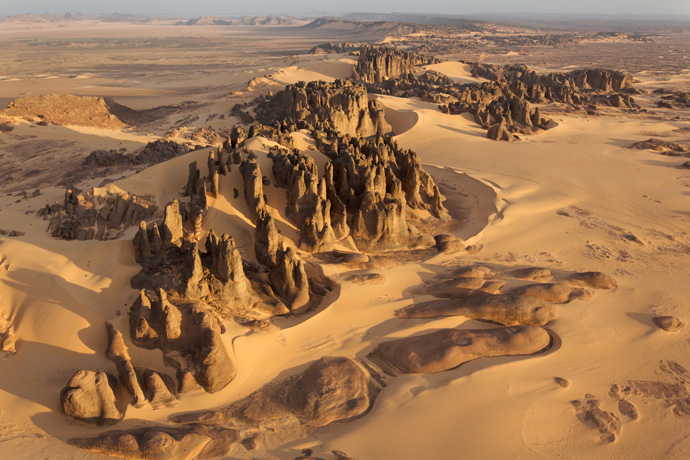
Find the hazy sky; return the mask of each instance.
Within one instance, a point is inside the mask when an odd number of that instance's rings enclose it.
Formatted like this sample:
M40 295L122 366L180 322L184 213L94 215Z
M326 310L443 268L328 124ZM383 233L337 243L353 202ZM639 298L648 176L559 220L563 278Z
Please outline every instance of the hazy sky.
M202 15L283 14L304 14L358 12L402 12L454 14L521 12L568 13L621 13L690 14L690 0L490 0L304 0L300 1L292 0L0 0L0 16L30 12L62 14L66 12L91 14L116 12L122 13L196 16Z

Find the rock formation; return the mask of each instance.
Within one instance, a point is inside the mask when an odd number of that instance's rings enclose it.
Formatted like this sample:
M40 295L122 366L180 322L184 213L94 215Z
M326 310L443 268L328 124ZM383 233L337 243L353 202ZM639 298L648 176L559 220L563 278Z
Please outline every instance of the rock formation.
M463 299L441 300L422 302L397 311L395 316L407 318L432 318L448 316L464 316L470 318L495 322L507 326L524 325L542 326L557 318L557 312L554 306L534 297L520 296L508 294L501 294L497 295L482 295Z
M73 189L66 189L63 205L58 204L51 206L47 205L38 214L51 220L48 229L54 238L70 240L89 240L93 239L106 240L117 238L122 235L122 231L143 221L150 220L160 215L159 209L152 201L150 196L141 197L124 193L116 194L97 195L90 193L84 195Z
M282 381L269 383L250 395L224 408L175 416L171 418L175 423L189 424L216 425L231 427L258 427L263 423L271 420L288 418L296 421L305 430L311 430L328 425L333 422L350 419L364 413L372 405L369 374L353 360L345 357L324 357L309 365L302 373L291 376Z
M432 64L439 62L437 59L418 55L399 50L395 48L383 47L376 47L369 45L363 45L359 51L359 58L355 70L358 76L366 83L379 83L389 78L393 78L413 72L416 66Z
M120 383L125 387L132 399L132 404L136 407L141 407L145 404L146 399L140 383L140 377L133 365L121 333L115 329L111 323L107 322L106 326L108 334L108 344L106 352L107 357L116 364Z
M309 286L309 281L305 271L303 262L300 260L292 249L288 247L286 250L278 250L276 267L270 272L269 277L270 283L273 290L290 310L293 313L299 313L308 308L310 299Z
M582 300L590 298L592 294L591 292L579 287L575 287L562 283L544 283L540 284L534 284L517 287L511 290L510 293L521 296L528 296L537 298L550 303L566 303L578 299Z
M268 267L275 267L277 263L277 256L280 241L274 220L266 208L263 208L258 211L255 233L255 243L254 247L257 260Z
M367 91L365 87L350 80L337 80L332 83L326 83L322 81L302 82L293 85L289 85L272 99L259 104L255 110L260 121L265 124L270 124L277 120L286 118L316 124L317 122L324 123L340 133L365 137L377 134L382 134L390 132L391 128L385 120L382 107L378 102L367 97Z
M582 272L572 274L567 280L568 283L576 286L586 287L594 289L603 289L605 290L612 289L618 286L616 280L610 276L601 272Z
M144 374L143 378L144 386L148 395L148 398L154 410L162 408L174 406L179 402L175 395L177 393L174 382L166 375L162 375L149 369Z
M674 331L679 329L683 324L677 317L673 316L659 316L652 318L652 321L656 326L665 331Z
M257 217L259 210L265 207L266 205L263 189L262 177L259 165L255 159L244 159L240 165L240 169L244 182L244 196L250 212L250 216L254 219Z
M85 422L102 425L115 424L124 417L124 411L119 409L116 400L114 393L117 384L115 378L102 372L81 370L76 372L62 391L60 396L63 413Z
M507 128L506 123L504 118L500 122L495 124L490 127L487 133L487 138L494 140L512 141L516 140L516 136L511 133Z
M229 451L231 446L238 441L238 433L234 430L228 430L200 425L175 427L161 426L146 427L123 431L116 431L106 432L94 438L78 438L69 440L69 444L94 452L121 458L143 460L158 460L162 459L177 460L207 459L223 456Z
M550 345L550 336L544 329L532 326L514 326L492 329L468 330L444 329L428 334L397 339L380 343L368 356L390 374L405 373L425 374L443 371L454 368L465 362L483 357L532 354L542 351Z
M174 367L177 372L179 392L188 390L195 380L209 393L216 392L225 387L235 376L235 368L220 337L221 327L209 306L201 303L184 301L172 303L162 290L152 301L143 291L130 309L130 332L133 343L140 347L149 349L158 348L162 350L166 364Z

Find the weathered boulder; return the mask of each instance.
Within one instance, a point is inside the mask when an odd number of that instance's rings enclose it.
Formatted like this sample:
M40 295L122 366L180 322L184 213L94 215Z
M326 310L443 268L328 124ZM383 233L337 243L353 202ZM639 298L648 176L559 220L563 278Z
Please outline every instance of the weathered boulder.
M533 326L512 326L504 328L472 330L442 329L432 333L383 342L376 347L369 356L387 372L392 374L401 373L409 373L422 374L439 372L454 368L468 361L484 357L533 354L542 351L550 345L550 337L546 330Z
M337 421L350 419L364 413L370 406L369 390L370 378L367 372L349 357L324 357L309 365L304 372L289 377L282 381L269 383L250 395L224 408L180 415L172 417L173 422L187 424L222 425L235 424L258 427L263 422L288 417L298 422L307 432Z
M418 303L397 311L395 316L407 318L429 318L449 316L464 316L469 318L490 321L502 324L506 326L526 325L542 326L557 318L557 311L555 306L533 297L504 294L469 297L464 299L438 300Z
M115 424L124 417L124 411L119 409L116 400L114 393L117 384L115 378L102 372L81 370L76 372L62 391L60 395L63 413L85 422L102 425Z

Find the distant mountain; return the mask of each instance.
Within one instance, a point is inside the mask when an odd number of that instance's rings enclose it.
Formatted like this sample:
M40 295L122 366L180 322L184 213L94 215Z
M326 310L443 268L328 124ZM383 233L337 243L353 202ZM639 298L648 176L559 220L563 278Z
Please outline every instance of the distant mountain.
M0 18L0 23L45 23L56 22L60 21L71 20L71 15L68 14L64 16L54 15L50 14L46 14L38 15L30 13L24 14L18 14Z

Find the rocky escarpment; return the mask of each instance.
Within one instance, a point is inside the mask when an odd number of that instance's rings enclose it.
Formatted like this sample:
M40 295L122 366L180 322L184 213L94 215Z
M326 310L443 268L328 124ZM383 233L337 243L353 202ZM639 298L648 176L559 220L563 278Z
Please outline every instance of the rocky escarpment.
M385 47L376 47L369 45L363 45L359 51L359 58L355 70L359 78L366 83L379 83L390 78L395 78L413 72L416 66L433 64L439 62L437 59L399 50L395 48Z
M369 99L365 87L350 80L337 80L333 83L328 83L317 81L307 83L301 82L294 85L289 85L273 97L259 103L255 110L258 120L266 124L271 124L277 120L290 119L296 121L304 121L310 124L325 124L343 134L366 137L371 135L388 133L392 130L384 118L383 109L378 102Z
M139 196L122 193L97 194L93 193L82 194L72 189L67 188L63 204L56 203L39 210L38 215L50 220L48 230L54 238L69 240L108 240L120 237L125 229L161 215L159 209L153 202L152 198L148 196Z
M535 90L540 92L549 89L565 93L581 91L601 91L606 93L617 92L624 92L635 93L632 75L626 72L604 69L587 69L577 70L566 73L559 73L539 74L524 65L498 65L478 63L470 63L472 75L499 82L514 84L518 82L531 86Z

